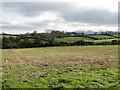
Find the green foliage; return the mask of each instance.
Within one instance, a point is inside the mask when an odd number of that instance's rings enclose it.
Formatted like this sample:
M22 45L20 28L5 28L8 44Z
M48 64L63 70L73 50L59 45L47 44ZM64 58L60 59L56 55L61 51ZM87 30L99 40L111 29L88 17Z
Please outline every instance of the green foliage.
M113 32L106 32L110 34L107 35L85 35L84 33L68 32L64 33L66 32L54 31L56 30L50 30L49 32L43 33L37 33L37 31L32 32L34 33L29 33L17 35L8 35L10 34L1 35L4 37L1 37L3 41L2 46L2 48L25 48L38 47L55 46L67 46L84 45L119 45L120 43L118 39L120 39L115 35L117 34L111 34Z

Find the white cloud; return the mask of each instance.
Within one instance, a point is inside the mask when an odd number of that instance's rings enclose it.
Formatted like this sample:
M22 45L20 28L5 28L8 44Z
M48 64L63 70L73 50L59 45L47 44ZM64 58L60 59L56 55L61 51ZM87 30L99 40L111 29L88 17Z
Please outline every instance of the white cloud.
M116 23L117 17L117 0L103 0L91 0L93 1L87 0L79 0L75 1L71 0L72 3L68 3L61 1L59 1L64 3L55 2L57 3L51 3L47 2L43 4L40 2L28 4L27 4L23 2L20 6L20 2L12 5L12 4L9 3L2 7L7 8L3 10L2 20L3 30L4 32L13 33L20 33L31 32L34 30L38 30L39 33L45 29L56 29L68 31L83 30L92 30L96 31L101 30L118 30Z
M106 9L113 11L118 11L118 4L119 0L18 0L20 1L16 0L2 0L2 2L72 2L72 5L74 2L76 7L82 6L85 7L85 6L89 7L100 8L98 7Z
M93 1L89 0L79 0L75 1L76 2L72 1L74 2L76 7L81 7L82 6L84 10L84 7L94 8L98 8L105 9L115 12L119 11L118 10L118 1L120 0L91 0Z

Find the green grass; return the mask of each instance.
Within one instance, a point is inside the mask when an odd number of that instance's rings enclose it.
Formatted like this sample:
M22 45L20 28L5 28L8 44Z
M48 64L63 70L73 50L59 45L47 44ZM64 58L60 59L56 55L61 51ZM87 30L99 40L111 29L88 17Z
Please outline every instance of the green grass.
M89 35L89 37L92 37L98 39L111 39L116 38L112 36L102 35Z
M120 36L120 35L111 35L117 38L119 38Z
M60 88L109 88L112 90L118 90L119 86L118 81L118 46L116 45L109 45L107 46L78 46L52 47L36 48L16 49L4 49L2 50L3 54L3 77L2 82L3 88Z
M65 37L63 38L55 38L55 40L53 41L60 42L74 42L82 40L86 41L93 40L93 39L85 37Z
M55 42L68 42L68 43L76 42L77 41L83 40L83 41L95 42L95 43L101 43L101 42L111 42L112 40L119 40L119 38L107 39L107 38L110 38L112 36L98 35L98 36L92 35L93 37L95 37L95 38L99 38L99 39L102 38L102 40L94 40L95 39L87 38L87 37L64 37L64 38L55 38L55 40L54 40ZM103 38L106 38L106 39L103 39ZM104 36L104 37L101 37ZM91 36L90 36L91 37Z
M120 39L116 38L114 39L110 39L98 40L94 40L93 42L97 43L106 42L110 42L114 40L118 40L117 41Z

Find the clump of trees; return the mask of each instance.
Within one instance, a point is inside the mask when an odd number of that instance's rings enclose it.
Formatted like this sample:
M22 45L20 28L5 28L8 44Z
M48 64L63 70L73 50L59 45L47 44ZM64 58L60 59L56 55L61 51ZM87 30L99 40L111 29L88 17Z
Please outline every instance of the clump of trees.
M2 48L26 48L35 47L50 46L58 45L58 43L53 43L54 39L57 38L61 38L65 36L64 34L66 33L58 31L53 30L49 30L50 32L45 31L47 32L45 33L37 33L37 31L35 31L32 33L20 34L18 37L18 35L15 37L12 36L12 35L8 37L4 36L3 35L2 42ZM8 34L3 34L6 35Z
M4 35L8 35L4 33L3 37L2 38L2 47L0 48L24 48L39 47L55 46L70 46L83 45L81 46L88 45L116 45L120 44L120 41L118 40L114 40L110 42L100 42L102 43L87 42L82 40L75 42L70 43L68 42L55 42L54 39L56 38L71 37L69 36L76 37L86 37L87 35L83 33L69 32L64 32L52 30L47 30L46 33L37 33L37 31L32 32L34 33L29 33L17 35L13 35L15 36L8 34L11 36L7 37Z

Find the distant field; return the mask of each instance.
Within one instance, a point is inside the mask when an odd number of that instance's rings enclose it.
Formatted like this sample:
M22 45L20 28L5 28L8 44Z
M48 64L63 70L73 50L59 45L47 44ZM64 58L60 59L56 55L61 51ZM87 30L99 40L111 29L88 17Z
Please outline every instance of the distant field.
M119 36L120 38L120 35L113 35L113 36L118 38Z
M74 42L82 40L86 41L93 40L93 39L85 37L65 37L63 38L55 38L55 40L53 41L60 42Z
M98 43L105 42L111 42L113 40L119 40L119 38L109 39L95 40L90 38L84 37L65 37L63 38L55 38L55 40L53 41L58 42L69 42L70 43L82 40L85 41ZM98 38L98 37L97 36L97 38Z
M113 40L120 40L117 38L113 39L109 39L99 40L97 40L92 41L96 43L107 42L111 42Z
M2 82L3 88L60 88L109 88L112 90L118 90L120 87L118 83L118 46L116 45L109 45L107 46L80 46L52 47L36 48L16 49L3 49L3 77Z
M102 35L89 35L89 37L92 37L98 39L111 39L116 38L112 36Z
M54 39L54 42L64 42L71 43L76 42L82 40L88 42L102 43L103 42L111 42L113 40L119 40L119 35L114 35L110 36L106 35L89 35L85 37L71 37L73 36L69 37L57 38ZM29 42L30 40L32 43L36 40L34 39L33 39L29 38ZM43 44L48 43L47 41L42 41ZM0 35L0 38L2 38L2 35ZM5 36L8 37L9 37L9 35ZM13 36L11 37L15 37L17 36ZM23 40L22 38L21 40Z

